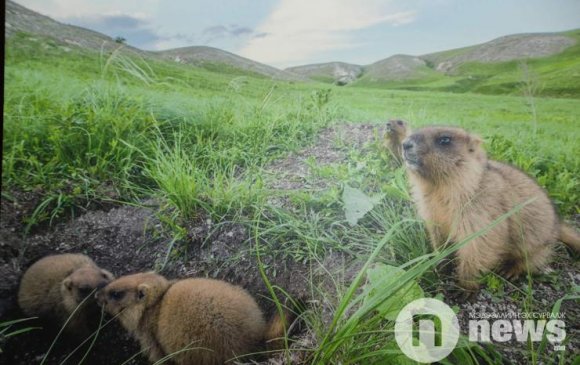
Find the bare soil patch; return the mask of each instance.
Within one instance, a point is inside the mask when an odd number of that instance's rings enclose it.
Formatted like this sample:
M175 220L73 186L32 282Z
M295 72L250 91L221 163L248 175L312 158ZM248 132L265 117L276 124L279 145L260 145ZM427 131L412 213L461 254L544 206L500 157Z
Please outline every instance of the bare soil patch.
M1 301L0 322L24 317L17 307L16 295L21 274L33 263L45 255L72 252L82 252L94 259L97 264L119 276L130 273L152 270L158 270L169 278L197 277L201 276L222 279L245 288L254 295L268 316L274 311L265 285L259 273L257 261L254 256L249 231L242 225L224 222L217 223L208 218L200 218L187 224L188 238L182 242L178 242L168 257L168 249L171 238L165 233L156 214L159 208L152 201L140 206L120 206L107 210L92 211L43 231L22 238L23 226L15 215L22 214L20 210L12 209L13 202L3 202L0 236L1 259L0 272L3 279L0 287ZM84 364L121 364L139 351L137 344L114 322L103 329ZM55 330L38 330L9 339L0 345L4 351L0 356L4 364L28 364L37 363L43 358L55 335ZM270 277L271 282L287 290L293 297L300 298L307 294L309 288L305 287L307 270L303 265L290 261L280 261L266 255L263 259L270 271L275 271L278 275ZM63 337L49 354L46 364L60 364L75 348L75 342ZM85 351L79 351L78 355L70 358L64 364L77 364ZM138 356L127 364L147 364L144 359ZM29 322L35 326L44 324L37 322Z

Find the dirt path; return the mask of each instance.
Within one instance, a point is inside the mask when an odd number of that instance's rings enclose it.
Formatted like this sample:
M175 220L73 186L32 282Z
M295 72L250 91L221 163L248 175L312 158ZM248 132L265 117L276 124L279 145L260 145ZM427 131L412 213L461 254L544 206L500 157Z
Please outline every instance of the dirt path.
M347 152L351 149L363 150L376 137L380 138L384 133L384 127L376 124L341 124L323 130L320 134L317 142L313 145L279 160L275 161L266 168L265 174L276 177L270 187L276 189L285 190L308 189L312 188L321 189L327 187L328 182L321 179L315 179L311 174L310 164L322 166L346 161L348 157Z

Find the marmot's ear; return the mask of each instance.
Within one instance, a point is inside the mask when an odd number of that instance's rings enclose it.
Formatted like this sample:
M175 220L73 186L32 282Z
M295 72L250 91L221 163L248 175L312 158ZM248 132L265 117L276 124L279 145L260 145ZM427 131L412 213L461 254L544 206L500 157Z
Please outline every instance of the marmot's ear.
M479 136L475 135L470 135L468 144L470 153L471 152L474 152L475 149L481 145L483 141Z
M151 288L149 285L145 284L141 284L138 286L137 295L137 299L140 301L147 299L148 296L150 292Z
M72 290L72 288L73 284L71 279L69 278L67 278L63 280L63 284L66 289L68 290Z
M107 280L111 281L115 280L115 278L113 274L106 270L102 269L101 268L101 273L105 279L109 279Z

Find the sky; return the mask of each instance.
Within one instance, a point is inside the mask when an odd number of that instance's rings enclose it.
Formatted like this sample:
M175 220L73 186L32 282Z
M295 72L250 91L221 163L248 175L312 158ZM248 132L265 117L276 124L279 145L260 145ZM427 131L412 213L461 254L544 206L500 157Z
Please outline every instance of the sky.
M64 23L85 27L115 37L119 36L126 39L128 44L146 50L160 50L197 45L216 47L279 68L307 64L337 61L366 65L396 54L419 55L481 43L509 34L538 32L554 32L580 28L580 0L16 0L17 3Z

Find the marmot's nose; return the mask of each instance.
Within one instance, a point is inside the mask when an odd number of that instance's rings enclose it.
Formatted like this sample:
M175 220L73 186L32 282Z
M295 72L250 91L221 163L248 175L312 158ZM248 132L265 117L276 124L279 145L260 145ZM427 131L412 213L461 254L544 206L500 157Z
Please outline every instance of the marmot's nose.
M413 140L407 139L403 142L403 149L406 151L412 149L414 146Z

